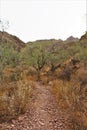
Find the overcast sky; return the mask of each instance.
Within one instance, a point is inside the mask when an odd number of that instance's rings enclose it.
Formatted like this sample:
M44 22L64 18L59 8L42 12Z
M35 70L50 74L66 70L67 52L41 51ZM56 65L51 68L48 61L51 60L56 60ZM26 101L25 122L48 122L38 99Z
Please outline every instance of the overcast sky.
M86 0L0 0L0 18L7 20L9 20L10 24L10 26L8 30L7 31L12 34L17 36L21 39L26 42L29 41L31 41L39 39L49 39L53 38L58 39L63 39L63 40L72 35L76 37L79 37L84 34L84 33L86 29Z

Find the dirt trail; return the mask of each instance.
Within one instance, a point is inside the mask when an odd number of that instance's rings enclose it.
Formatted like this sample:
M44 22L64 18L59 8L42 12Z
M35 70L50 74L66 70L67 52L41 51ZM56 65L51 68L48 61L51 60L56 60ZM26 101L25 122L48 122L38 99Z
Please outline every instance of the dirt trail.
M44 86L39 83L36 85L36 89L34 94L35 98L34 99L31 103L30 106L31 106L24 115L20 116L17 120L12 120L12 123L10 124L6 124L8 123L1 124L0 130L70 130L68 126L68 117L67 119L66 115L62 114L61 110L59 109L57 104L50 90L50 87L48 86Z

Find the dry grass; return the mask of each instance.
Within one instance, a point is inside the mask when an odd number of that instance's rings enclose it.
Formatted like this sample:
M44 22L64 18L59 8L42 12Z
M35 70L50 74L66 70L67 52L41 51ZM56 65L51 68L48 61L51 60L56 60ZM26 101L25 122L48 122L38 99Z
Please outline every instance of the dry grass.
M55 96L59 106L60 106L61 109L69 113L70 115L70 117L72 125L72 129L75 130L86 130L87 128L87 70L84 66L84 63L79 63L74 65L69 62L70 63L65 64L65 66L61 67L57 78L50 82L52 92L53 92ZM67 76L69 75L69 81L67 77Z
M54 94L59 105L64 111L68 111L71 116L72 129L77 130L86 130L87 128L87 84L83 85L83 88L81 85L82 81L78 82L79 80L79 79L77 80L73 80L73 79L70 81L65 81L58 79L51 82L51 89Z
M0 84L0 121L6 121L16 117L19 114L24 113L26 109L28 104L29 104L29 102L32 97L35 84L31 81L24 80L20 80L15 82L10 82L9 84L5 84L5 83Z

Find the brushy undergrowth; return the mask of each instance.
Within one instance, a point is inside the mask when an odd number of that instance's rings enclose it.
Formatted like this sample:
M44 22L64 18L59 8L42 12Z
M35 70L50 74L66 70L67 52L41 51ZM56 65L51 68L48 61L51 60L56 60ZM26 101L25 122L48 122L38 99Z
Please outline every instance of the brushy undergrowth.
M62 110L66 111L66 112L71 115L70 116L72 127L73 130L86 130L87 128L87 70L86 70L80 66L82 65L79 66L82 68L80 68L76 70L74 71L76 72L72 72L69 78L69 80L67 79L67 75L65 76L66 78L63 78L64 76L65 72L62 68L62 74L61 74L63 77L60 76L60 77L55 80L51 81L51 89L55 96L58 103L58 104Z
M35 84L31 81L29 81L31 82L27 81L20 80L16 82L11 82L7 84L4 83L0 84L0 119L1 123L3 121L9 121L11 119L16 117L17 115L22 114L26 111L27 107L28 104L29 106L29 102L33 95L34 85Z

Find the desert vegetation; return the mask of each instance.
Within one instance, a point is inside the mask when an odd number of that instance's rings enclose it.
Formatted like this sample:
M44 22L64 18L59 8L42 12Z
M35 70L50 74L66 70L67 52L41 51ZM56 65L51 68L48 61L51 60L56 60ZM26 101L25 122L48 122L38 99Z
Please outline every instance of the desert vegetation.
M35 89L35 84L37 81L41 82L45 85L49 85L53 94L54 94L55 98L57 101L59 106L62 110L62 111L66 112L71 115L70 116L73 130L86 130L87 128L87 34L84 35L78 40L75 39L73 42L69 41L65 41L52 39L48 40L39 40L34 42L24 43L19 39L16 37L4 32L3 39L2 38L2 32L0 32L0 118L1 122L10 120L14 118L20 114L25 112L27 108L27 104L29 104L29 102L33 97L33 93Z

